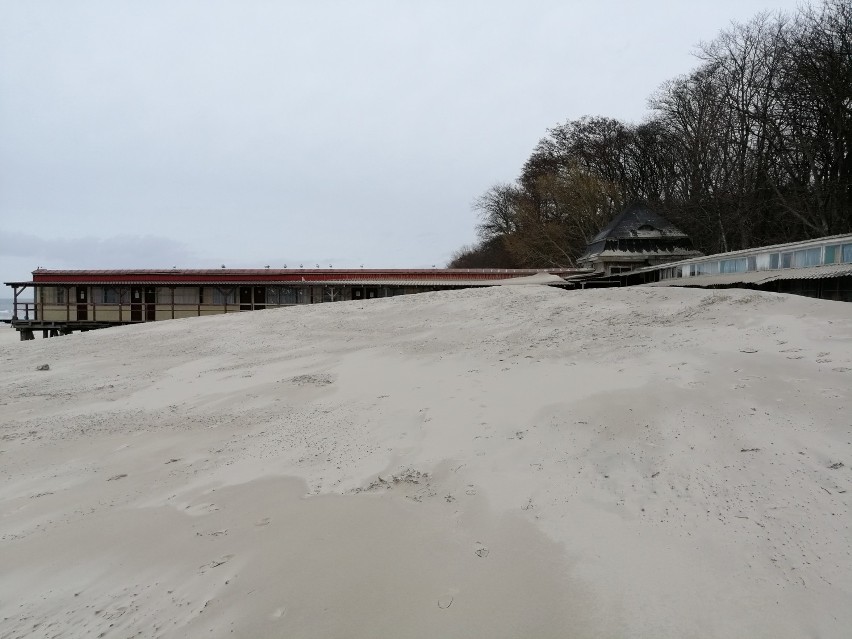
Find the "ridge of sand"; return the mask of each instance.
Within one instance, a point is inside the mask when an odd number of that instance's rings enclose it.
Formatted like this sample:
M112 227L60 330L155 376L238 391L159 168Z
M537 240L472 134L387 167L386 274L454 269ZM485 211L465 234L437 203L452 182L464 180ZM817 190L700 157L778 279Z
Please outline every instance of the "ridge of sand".
M849 492L852 443L852 305L745 291L623 289L565 292L544 287L498 287L163 322L0 346L0 636L293 637L844 637L852 626Z

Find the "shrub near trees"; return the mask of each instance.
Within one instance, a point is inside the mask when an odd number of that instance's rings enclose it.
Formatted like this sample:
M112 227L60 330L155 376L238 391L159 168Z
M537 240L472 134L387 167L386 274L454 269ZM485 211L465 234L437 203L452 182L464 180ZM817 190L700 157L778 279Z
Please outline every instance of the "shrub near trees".
M690 235L698 249L710 253L852 232L852 5L846 0L824 0L821 5L802 7L794 16L761 14L745 24L736 24L699 48L700 65L690 73L664 83L649 100L650 116L639 125L604 117L584 117L551 128L528 157L515 184L495 184L473 203L479 217L478 244L458 250L450 267L530 267L573 266L590 238L631 201L644 200Z

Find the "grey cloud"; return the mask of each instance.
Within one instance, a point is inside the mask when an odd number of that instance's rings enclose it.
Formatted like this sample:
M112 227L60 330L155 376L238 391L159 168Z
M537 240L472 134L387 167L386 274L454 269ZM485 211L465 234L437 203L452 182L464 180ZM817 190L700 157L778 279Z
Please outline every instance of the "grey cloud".
M168 268L172 266L189 266L196 258L186 245L168 238L148 235L144 236L123 235L105 238L89 237L49 239L26 233L0 231L0 251L5 258L27 258L34 262L33 267L40 266L47 268Z

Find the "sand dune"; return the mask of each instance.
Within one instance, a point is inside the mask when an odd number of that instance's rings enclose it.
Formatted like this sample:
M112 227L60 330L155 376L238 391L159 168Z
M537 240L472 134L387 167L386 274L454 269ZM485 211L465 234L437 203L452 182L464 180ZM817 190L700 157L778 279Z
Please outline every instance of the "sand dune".
M852 626L852 540L849 503L852 460L852 305L742 291L624 289L565 293L543 287L498 287L172 321L0 346L0 637L847 637Z

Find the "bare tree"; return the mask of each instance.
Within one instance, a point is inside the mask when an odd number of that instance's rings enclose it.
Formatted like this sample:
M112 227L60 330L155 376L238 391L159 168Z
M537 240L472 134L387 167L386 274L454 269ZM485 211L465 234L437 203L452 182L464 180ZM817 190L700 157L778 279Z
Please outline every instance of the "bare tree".
M658 208L691 235L697 247L713 252L852 231L852 5L846 0L823 0L818 7L805 6L793 17L764 13L743 24L734 24L698 49L699 65L692 72L664 83L649 101L650 117L637 126L606 117L584 117L551 127L524 163L516 183L495 185L473 203L480 216L480 249L496 241L518 266L572 265L588 239L628 202L641 199Z

